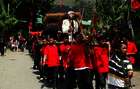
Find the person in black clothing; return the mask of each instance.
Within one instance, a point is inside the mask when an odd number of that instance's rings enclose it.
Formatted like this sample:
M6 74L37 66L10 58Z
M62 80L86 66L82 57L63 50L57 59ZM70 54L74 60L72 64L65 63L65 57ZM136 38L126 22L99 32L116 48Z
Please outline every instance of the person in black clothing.
M33 36L31 36L27 41L27 50L28 48L30 55L32 52L32 46L33 40Z
M34 64L33 69L38 69L40 64L41 58L41 54L40 50L42 46L42 45L40 41L42 40L38 39L37 40L35 43L34 50L35 48L34 57Z
M73 36L78 33L79 34L81 32L79 28L80 28L79 25L79 24L78 20L74 11L68 11L67 15L67 19L66 17L62 22L62 32L63 34L67 34L68 36L69 42L73 41Z
M1 40L0 43L0 50L1 56L4 56L5 51L4 53L4 47L5 45L3 40Z

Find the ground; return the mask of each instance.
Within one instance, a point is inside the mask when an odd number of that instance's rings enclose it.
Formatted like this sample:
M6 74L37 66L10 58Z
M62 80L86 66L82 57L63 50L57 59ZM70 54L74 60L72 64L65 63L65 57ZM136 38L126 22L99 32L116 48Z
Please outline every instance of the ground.
M41 82L40 84L37 78L37 75L34 74L31 66L32 66L33 63L30 57L27 52L15 52L7 51L6 56L0 57L0 89L42 89L40 88L41 86Z
M37 77L38 77L38 76L32 68L33 62L27 51L23 52L12 52L8 50L7 49L6 56L0 56L0 89L49 89L51 88L43 87L43 83L39 81ZM135 86L133 89L139 89L140 87L140 73L139 71L135 71L134 76L132 83L136 85Z

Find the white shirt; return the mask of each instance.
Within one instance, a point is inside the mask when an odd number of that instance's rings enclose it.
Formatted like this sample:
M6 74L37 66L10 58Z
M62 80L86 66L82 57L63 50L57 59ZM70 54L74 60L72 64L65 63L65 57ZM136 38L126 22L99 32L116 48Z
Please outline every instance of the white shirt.
M68 32L70 28L70 24L71 26L69 19L65 19L64 21L63 19L62 28L62 32L64 33L68 33ZM79 32L78 31L79 26L77 21L73 20L74 26L74 32L73 33Z
M123 87L121 88L125 87L125 81L116 77L112 76L113 75L108 75L108 83L109 85L113 85L119 87Z

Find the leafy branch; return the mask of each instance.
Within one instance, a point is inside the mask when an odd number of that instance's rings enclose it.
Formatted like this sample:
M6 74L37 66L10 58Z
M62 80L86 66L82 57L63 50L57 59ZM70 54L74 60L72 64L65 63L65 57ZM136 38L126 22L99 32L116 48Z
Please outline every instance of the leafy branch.
M18 21L14 16L14 15L10 13L10 6L9 2L6 8L6 6L3 2L3 0L1 0L0 3L0 29L2 30L6 30L14 26L15 26Z
M121 24L122 20L123 20L125 19L127 15L126 15L128 12L128 5L127 1L123 0L96 0L96 12L100 19L99 20L97 23L97 27L98 29L102 29L104 25L105 26L109 28L108 29L110 28L112 24L117 23L117 24Z

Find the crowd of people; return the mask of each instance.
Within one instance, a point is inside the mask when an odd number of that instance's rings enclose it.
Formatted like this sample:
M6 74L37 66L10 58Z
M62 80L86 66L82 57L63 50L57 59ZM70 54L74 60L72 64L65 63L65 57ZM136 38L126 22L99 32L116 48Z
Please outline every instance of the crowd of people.
M69 18L65 19L62 24L62 40L58 42L53 36L55 36L50 34L46 37L40 36L31 37L28 43L28 47L29 51L32 55L32 57L34 61L33 69L38 69L40 74L40 80L44 80L46 81L48 85L52 85L55 88L57 88L59 83L61 83L63 80L65 85L64 89L74 89L77 87L80 89L94 89L93 82L94 79L95 81L95 89L106 89L106 88L108 84L108 89L127 89L132 86L131 85L131 79L133 76L133 67L135 64L135 56L137 52L138 51L135 43L131 38L126 35L121 35L116 32L112 33L110 33L110 37L108 40L108 36L100 35L94 33L93 35L89 36L85 36L78 28L78 23L74 18L74 13L75 12L71 11L69 13L68 11ZM114 25L113 29L117 29L116 25L115 27Z
M9 37L9 40L7 44L7 47L10 48L11 51L22 51L23 52L26 44L26 40L23 36L22 33L19 32L17 37L15 36L13 36Z
M20 31L18 34L17 32L17 36L13 36L13 35L8 38L8 35L7 38L1 38L0 43L0 52L1 56L5 56L6 50L9 49L14 52L14 51L17 52L15 51L22 52L23 52L26 46L27 42L25 38L24 37Z

